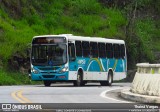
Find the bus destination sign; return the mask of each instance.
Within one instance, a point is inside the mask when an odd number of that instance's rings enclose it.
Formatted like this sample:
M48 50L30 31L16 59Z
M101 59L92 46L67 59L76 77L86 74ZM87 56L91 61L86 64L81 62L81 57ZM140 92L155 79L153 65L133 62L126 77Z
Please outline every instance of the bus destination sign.
M39 38L34 38L32 42L32 44L53 44L62 43L66 43L66 38L62 37L41 37Z

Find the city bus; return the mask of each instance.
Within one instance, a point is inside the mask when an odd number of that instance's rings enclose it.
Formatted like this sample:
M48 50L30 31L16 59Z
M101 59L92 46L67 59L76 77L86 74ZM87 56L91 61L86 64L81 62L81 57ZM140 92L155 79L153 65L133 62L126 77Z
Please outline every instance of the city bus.
M123 40L114 39L110 39L98 37L93 37L75 36L71 34L60 34L58 35L45 35L37 36L33 37L32 43L31 56L31 80L36 81L43 81L45 86L49 86L53 83L58 82L73 82L74 86L84 86L86 83L91 82L98 82L103 86L111 86L114 80L121 80L125 78L126 76L127 67L127 63L125 43Z

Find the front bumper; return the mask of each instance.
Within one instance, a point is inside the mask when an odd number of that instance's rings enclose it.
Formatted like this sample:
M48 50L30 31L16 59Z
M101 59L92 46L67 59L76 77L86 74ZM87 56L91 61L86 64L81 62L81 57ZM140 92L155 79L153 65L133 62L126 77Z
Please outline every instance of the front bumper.
M50 80L51 81L67 81L68 79L68 70L67 72L61 73L48 73L50 72L46 73L48 72L44 73L39 73L37 74L31 73L31 80L36 81Z

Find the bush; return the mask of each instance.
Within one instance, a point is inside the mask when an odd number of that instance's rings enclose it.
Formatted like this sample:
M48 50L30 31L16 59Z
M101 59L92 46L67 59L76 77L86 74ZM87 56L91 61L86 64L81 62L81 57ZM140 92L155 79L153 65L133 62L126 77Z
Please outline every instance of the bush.
M96 14L100 13L101 9L102 9L101 6L97 1L98 0L75 0L77 1L72 1L73 10L75 15L79 15L79 13L84 14Z
M153 48L152 43L152 39L154 35L154 33L155 27L153 22L152 19L148 18L144 20L138 20L136 23L136 35L137 33L139 43L138 43L137 47L139 47L136 49L140 49L137 51L140 51L140 54L138 54L139 56L139 61L143 62L144 61L146 60L151 61L153 60L153 53L151 51Z

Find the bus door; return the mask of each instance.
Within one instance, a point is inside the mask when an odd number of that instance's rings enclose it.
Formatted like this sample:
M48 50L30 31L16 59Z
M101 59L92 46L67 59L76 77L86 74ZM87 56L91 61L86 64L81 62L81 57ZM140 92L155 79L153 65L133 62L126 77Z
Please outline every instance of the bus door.
M71 42L69 42L68 45L68 49L69 63L69 71L77 71L76 59L75 52L75 44Z

